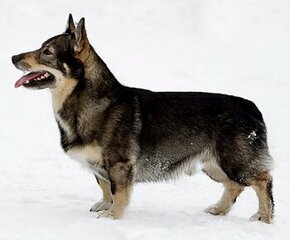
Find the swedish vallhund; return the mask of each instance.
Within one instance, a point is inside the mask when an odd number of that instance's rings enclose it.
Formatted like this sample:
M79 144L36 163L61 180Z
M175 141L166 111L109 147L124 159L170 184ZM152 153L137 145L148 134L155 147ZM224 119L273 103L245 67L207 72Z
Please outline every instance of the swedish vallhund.
M228 95L197 92L154 92L147 90L127 87L120 84L92 47L87 37L84 17L76 26L70 13L65 32L45 41L39 49L13 56L11 61L20 70L29 72L16 82L15 87L23 86L29 89L50 89L54 114L59 128L62 148L67 155L81 162L93 172L99 185L103 192L103 199L92 206L91 211L98 212L100 217L121 218L129 202L133 184L139 182L155 182L177 178L184 174L191 174L195 172L197 164L201 166L202 171L214 180L224 185L223 195L217 203L209 207L205 211L214 215L226 215L244 188L250 185L255 191L259 201L258 211L251 219L271 223L274 215L274 205L272 193L272 175L273 162L268 149L266 128L262 115L253 102L242 98Z

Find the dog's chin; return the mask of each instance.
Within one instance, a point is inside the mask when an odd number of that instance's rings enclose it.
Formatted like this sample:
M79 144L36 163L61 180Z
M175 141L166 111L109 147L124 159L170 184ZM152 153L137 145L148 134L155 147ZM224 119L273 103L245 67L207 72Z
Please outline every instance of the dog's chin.
M55 84L55 76L49 72L45 71L37 71L35 72L31 72L27 74L22 77L15 83L15 87L17 88L21 86L22 86L28 89L37 90L49 88L53 88Z

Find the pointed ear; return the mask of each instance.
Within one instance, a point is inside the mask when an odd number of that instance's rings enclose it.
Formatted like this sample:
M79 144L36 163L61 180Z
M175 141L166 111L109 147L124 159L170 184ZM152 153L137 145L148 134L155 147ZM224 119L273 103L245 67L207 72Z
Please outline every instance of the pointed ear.
M76 44L74 48L75 52L76 52L80 53L88 43L87 34L86 35L85 24L85 20L86 19L82 18L81 19L77 25L75 32L75 36Z
M66 27L65 33L72 34L75 32L75 25L73 19L72 14L69 14L69 15Z

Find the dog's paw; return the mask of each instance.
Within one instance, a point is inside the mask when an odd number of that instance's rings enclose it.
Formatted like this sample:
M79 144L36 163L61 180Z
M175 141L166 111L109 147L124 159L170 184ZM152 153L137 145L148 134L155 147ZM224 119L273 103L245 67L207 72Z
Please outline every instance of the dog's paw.
M98 218L106 218L113 219L117 219L117 218L113 213L113 212L109 210L106 210L98 212Z
M214 215L226 215L229 211L229 209L225 209L220 207L217 205L214 205L210 206L203 211L206 213L208 213Z
M103 201L103 200L96 203L91 207L90 211L92 212L96 212L108 210L111 206L112 205L111 202Z
M260 214L262 213L258 212L257 213L253 215L250 219L252 221L261 221L269 224L273 222L273 218L271 216Z

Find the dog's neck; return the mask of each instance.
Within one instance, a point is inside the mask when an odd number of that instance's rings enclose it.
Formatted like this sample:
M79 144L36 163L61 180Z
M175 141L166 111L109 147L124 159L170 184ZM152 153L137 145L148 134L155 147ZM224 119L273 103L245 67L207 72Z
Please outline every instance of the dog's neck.
M90 52L87 57L82 59L83 63L83 77L79 79L69 78L63 77L58 83L57 87L51 90L52 95L53 111L61 131L63 148L67 149L69 145L78 144L91 141L91 135L97 131L101 131L103 117L102 117L105 111L110 105L115 103L118 99L119 94L122 90L122 85L118 82L102 60L94 51Z
M52 99L53 110L55 114L61 110L66 99L70 96L74 89L77 84L77 80L75 79L64 79L64 80L59 82L57 87L51 89Z
M119 86L121 85L116 79L102 59L97 54L92 46L89 46L88 48L84 50L82 54L79 57L84 66L84 77L86 81L90 81L91 82L93 81L95 86L101 86L101 88L107 87L111 88L112 87Z
M79 85L83 84L85 86L81 88L83 92L84 91L92 92L94 96L98 97L99 99L106 98L113 98L116 93L120 88L122 86L116 79L109 69L100 57L96 53L92 47L89 48L81 55L79 57L83 64L84 72L82 79L64 78L58 82L55 88L51 89L52 97L53 108L55 113L62 109L63 104L66 100L73 92L75 88Z

